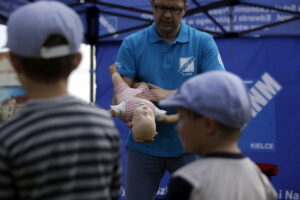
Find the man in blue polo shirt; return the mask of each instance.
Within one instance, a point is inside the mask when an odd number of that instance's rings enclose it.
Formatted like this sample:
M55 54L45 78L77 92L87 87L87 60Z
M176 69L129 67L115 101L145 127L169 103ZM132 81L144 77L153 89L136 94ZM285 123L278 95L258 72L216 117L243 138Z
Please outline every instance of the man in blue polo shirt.
M185 24L181 20L187 10L188 6L185 0L151 0L151 6L153 11L154 23L147 28L131 35L125 38L119 50L117 58L115 63L119 72L128 84L132 85L134 81L143 81L149 83L150 90L140 94L139 97L147 99L151 101L156 102L169 96L186 80L200 73L212 70L225 70L216 45L212 37L208 34L197 30ZM131 133L127 141L126 158L126 171L125 192L126 200L154 200L161 179L166 169L171 173L188 162L192 161L195 157L184 152L175 129L175 124L164 124L157 122L157 128L158 134L154 141L149 143L136 143ZM169 114L173 114L175 110L162 108Z

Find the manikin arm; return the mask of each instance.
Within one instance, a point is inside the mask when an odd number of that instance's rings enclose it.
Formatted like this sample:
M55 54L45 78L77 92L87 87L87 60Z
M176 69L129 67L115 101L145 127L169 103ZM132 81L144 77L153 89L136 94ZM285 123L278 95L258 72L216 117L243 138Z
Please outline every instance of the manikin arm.
M113 116L113 118L116 117L117 117L117 115L115 111L111 109L108 110L108 111L112 118Z
M167 123L173 123L178 121L179 119L179 114L173 114L171 115L166 115L165 118L160 122Z
M133 79L128 78L126 77L122 77L117 71L117 69L115 65L113 63L109 68L110 73L112 77L112 81L115 89L117 88L119 84L127 83L130 87L133 83ZM107 111L110 113L111 117L118 117L125 122L125 116L120 115L120 114L115 111L111 109ZM114 90L113 97L112 101L112 105L116 105L117 104L116 97L116 90L115 90Z
M110 66L109 69L110 72L112 77L112 81L115 89L116 88L119 87L117 86L123 83L125 83L125 82L119 73L118 73L116 68L114 64Z
M133 79L127 78L128 77L123 77L118 73L115 65L113 63L109 68L110 73L112 76L112 81L115 89L116 88L119 84L124 83L128 84L131 87L133 84ZM116 96L115 91L114 89L114 92L112 100L112 105L116 105L117 104L116 100Z

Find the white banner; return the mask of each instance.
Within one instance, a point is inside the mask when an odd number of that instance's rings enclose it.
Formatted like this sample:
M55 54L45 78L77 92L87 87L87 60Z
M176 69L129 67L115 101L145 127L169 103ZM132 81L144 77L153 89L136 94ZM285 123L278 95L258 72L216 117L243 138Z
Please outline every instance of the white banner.
M3 86L20 86L20 83L15 72L10 63L8 58L8 54L6 53L0 53L0 87Z

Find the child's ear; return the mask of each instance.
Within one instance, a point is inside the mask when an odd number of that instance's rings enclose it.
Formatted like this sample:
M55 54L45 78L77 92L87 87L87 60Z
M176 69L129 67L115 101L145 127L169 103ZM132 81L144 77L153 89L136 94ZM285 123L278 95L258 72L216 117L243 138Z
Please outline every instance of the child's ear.
M74 65L74 69L75 69L79 66L80 62L81 64L82 56L81 52L77 52L79 53L76 53L76 57Z
M202 119L204 122L204 127L206 130L207 131L211 133L212 132L216 131L216 130L218 126L217 121L212 118L207 116L203 116L203 119Z

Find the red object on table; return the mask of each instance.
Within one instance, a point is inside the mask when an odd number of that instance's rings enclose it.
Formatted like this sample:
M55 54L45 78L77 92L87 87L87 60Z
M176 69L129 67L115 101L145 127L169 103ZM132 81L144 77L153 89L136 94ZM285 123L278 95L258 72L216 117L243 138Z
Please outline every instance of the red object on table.
M268 177L278 175L279 171L278 170L278 166L276 165L270 164L260 163L256 163L263 173L267 175Z

